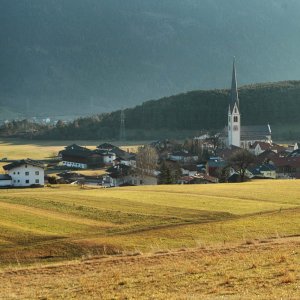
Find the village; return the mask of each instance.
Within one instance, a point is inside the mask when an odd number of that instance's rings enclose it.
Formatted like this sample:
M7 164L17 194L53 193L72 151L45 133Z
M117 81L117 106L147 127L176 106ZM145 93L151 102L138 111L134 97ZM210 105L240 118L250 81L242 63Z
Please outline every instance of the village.
M287 146L264 142L256 142L246 150L233 146L229 148L216 147L215 137L202 136L189 140L182 144L178 142L166 140L153 142L138 149L136 153L129 152L109 143L103 143L93 150L76 144L68 145L58 153L57 157L48 162L26 159L9 163L3 167L5 173L0 175L0 187L39 187L45 184L54 184L58 183L101 186L106 188L110 187L167 184L203 184L223 182L241 182L241 163L245 164L245 180L254 179L300 179L300 143ZM252 158L250 162L233 161L240 151L248 151ZM92 170L90 175L84 174L85 170ZM100 171L97 175L93 175L93 171Z
M3 166L4 171L0 176L0 187L40 187L46 184L54 184L58 183L101 186L106 188L110 187L167 184L203 184L225 182L241 182L253 179L300 179L300 143L296 141L292 144L277 144L272 141L272 133L270 124L247 126L241 126L240 101L238 91L235 61L233 61L232 80L227 119L227 125L221 132L213 133L206 133L200 136L188 139L183 142L165 139L151 142L140 147L134 152L109 143L103 143L92 149L80 145L74 144L67 146L51 159L46 161L39 161L31 159L26 159L14 161L1 160L9 163ZM124 139L125 124L123 115L121 119L121 127L120 134ZM80 170L98 171L96 176L92 173L88 175Z

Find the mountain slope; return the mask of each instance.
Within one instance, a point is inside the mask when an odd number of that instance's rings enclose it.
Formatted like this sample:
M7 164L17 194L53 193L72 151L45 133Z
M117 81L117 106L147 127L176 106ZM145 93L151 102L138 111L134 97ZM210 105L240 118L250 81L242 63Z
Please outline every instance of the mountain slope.
M59 0L37 1L2 0L0 4L0 106L9 104L11 108L27 115L74 115L92 113L98 113L135 105L146 99L152 99L189 90L229 87L230 81L230 74L232 55L237 56L238 76L240 84L300 78L299 41L300 22L298 16L300 2L296 0L251 0L186 0L125 0Z
M227 124L227 115L229 100L229 90L209 90L207 91L194 91L156 100L148 101L136 107L125 110L125 121L127 137L136 139L149 138L153 139L163 137L178 136L183 131L183 136L187 136L187 132L192 132L204 130L219 130ZM273 128L277 126L277 132L272 132L278 135L279 131L283 138L288 139L287 133L293 132L299 135L300 114L300 81L289 81L284 82L250 85L239 88L240 106L243 125L257 125L270 124ZM118 138L120 129L120 110L111 113L103 114L88 118L80 118L67 125L60 123L55 127L39 133L39 138L88 139Z

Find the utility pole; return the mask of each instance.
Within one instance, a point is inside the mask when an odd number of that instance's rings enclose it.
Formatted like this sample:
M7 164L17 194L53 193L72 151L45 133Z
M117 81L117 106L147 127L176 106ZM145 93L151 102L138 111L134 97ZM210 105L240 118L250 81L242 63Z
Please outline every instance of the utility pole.
M120 141L124 141L126 140L125 127L125 115L124 110L121 110L120 119Z

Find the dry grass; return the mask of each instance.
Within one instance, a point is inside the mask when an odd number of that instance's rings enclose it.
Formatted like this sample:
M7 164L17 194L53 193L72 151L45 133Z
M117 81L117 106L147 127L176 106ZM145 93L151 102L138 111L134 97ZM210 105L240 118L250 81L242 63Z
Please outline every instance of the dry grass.
M262 181L237 185L222 184L218 185L184 186L162 186L107 189L80 188L73 186L55 186L42 189L21 189L1 190L0 201L0 266L4 267L17 261L14 256L18 255L18 263L29 263L49 257L49 261L72 259L84 255L119 253L126 251L143 252L167 251L170 249L236 243L251 245L256 244L258 240L265 240L299 234L300 226L299 218L300 214L299 200L300 186L298 181ZM270 192L275 189L285 197L278 199ZM256 192L261 190L261 200Z
M252 246L221 247L210 249L194 249L149 255L102 257L71 262L66 264L44 267L37 265L30 268L11 268L0 274L1 285L0 294L4 299L299 299L300 295L299 282L300 266L299 239L292 240L271 241L267 244ZM277 262L277 255L283 255L287 260L283 263Z

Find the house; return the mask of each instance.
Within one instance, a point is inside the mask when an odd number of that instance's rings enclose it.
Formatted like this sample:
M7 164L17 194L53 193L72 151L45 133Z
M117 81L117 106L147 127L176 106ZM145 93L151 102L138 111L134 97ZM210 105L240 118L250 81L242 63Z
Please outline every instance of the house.
M218 183L218 178L211 176L210 176L206 174L198 174L194 176L182 176L178 181L178 183L183 184L203 184L214 183Z
M10 175L6 174L0 174L0 187L8 187L12 186L12 177Z
M135 154L128 152L125 151L119 148L115 148L110 151L115 154L116 158L120 161L120 163L125 165L135 167L136 165Z
M250 144L249 151L252 153L256 156L257 156L267 150L270 150L271 146L271 144L269 143L259 141L255 141L251 146Z
M251 178L255 177L256 178L269 178L276 179L277 175L276 172L276 168L273 164L267 163L260 165L253 168L248 171L253 176L248 176ZM247 176L249 174L248 172Z
M104 165L112 165L116 159L116 154L110 150L98 149L93 152L99 154L102 158L102 163L103 161Z
M187 176L193 176L197 174L198 172L198 168L196 164L191 164L187 165L183 165L181 168L182 175Z
M214 177L218 177L220 174L221 170L227 166L227 165L226 161L219 157L211 157L207 162L207 174Z
M112 144L108 143L104 143L100 144L98 147L97 145L97 149L102 150L111 151L113 149L118 148L118 147Z
M113 166L109 168L106 170L108 174L103 176L102 185L102 186L107 187L117 187L123 185L127 185L125 184L131 185L132 180L131 175L132 171L131 168L125 165L121 164L115 166Z
M198 174L192 177L194 177L194 183L197 184L203 184L214 183L218 183L218 178L205 174Z
M277 177L280 178L293 178L300 179L300 156L296 157L281 157L273 158L272 163L273 161L275 168L276 166Z
M137 173L134 173L130 175L131 179L131 184L134 185L157 185L158 183L158 179L156 174L144 174L143 176Z
M183 151L175 151L171 153L168 155L168 159L179 162L183 163L187 163L197 161L199 156L191 154L187 151L185 150L181 150Z
M7 175L11 177L11 185L15 187L24 187L28 186L37 185L44 186L44 169L43 165L38 162L28 159L24 160L16 161L7 165L3 166L3 168L6 172Z
M99 167L103 165L103 159L100 153L97 153L97 151L93 151L87 148L74 144L71 145L64 148L66 149L61 151L60 150L59 155L60 155L62 160L61 164L67 167L81 169L85 169L89 167L93 168L94 167Z

